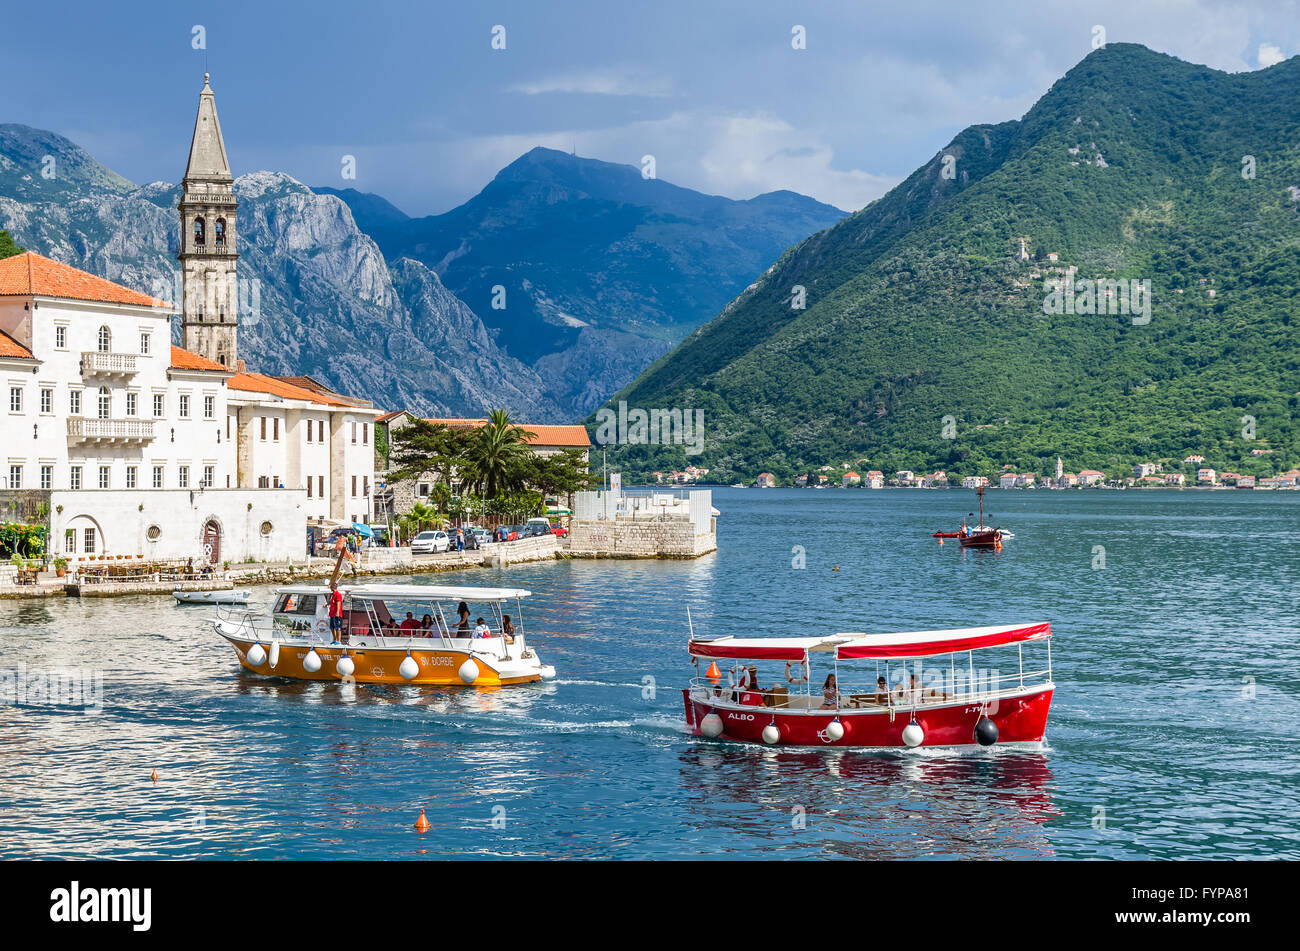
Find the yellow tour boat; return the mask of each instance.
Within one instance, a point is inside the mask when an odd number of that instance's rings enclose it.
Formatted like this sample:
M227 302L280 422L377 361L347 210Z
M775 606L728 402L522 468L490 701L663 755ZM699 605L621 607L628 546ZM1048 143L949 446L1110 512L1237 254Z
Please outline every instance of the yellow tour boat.
M525 641L521 601L532 594L528 590L461 586L391 585L342 585L341 624L331 631L329 612L331 589L325 584L299 584L277 589L270 617L231 613L212 619L216 632L231 644L242 667L261 675L306 680L385 684L496 686L534 682L555 677L554 667L544 664ZM513 601L514 617L507 613Z

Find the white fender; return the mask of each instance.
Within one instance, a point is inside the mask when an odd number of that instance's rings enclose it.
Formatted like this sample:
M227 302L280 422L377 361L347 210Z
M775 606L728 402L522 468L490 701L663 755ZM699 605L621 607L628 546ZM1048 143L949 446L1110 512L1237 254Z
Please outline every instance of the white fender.
M275 669L278 664L280 652L280 642L273 636L271 643L269 655L269 665L271 669Z
M335 669L336 674L342 678L351 677L355 671L355 664L352 658L345 654L336 662Z
M467 684L471 684L475 682L479 675L479 669L477 664L471 656L462 663L458 670L458 675L463 682Z
M319 654L312 648L303 659L303 667L306 673L314 673L320 670L322 665L322 660Z
M419 672L419 665L409 653L399 665L399 672L403 678L409 681L415 678Z
M909 747L917 747L924 741L924 732L921 726L914 720L907 725L902 732L902 738L904 743Z
M844 732L844 727L840 720L836 718L829 723L825 728L824 732L829 742L835 742L843 738Z
M772 745L778 743L780 739L780 732L777 726L773 723L769 723L762 731L762 736L763 742Z
M700 729L702 734L709 738L717 738L723 732L724 726L722 719L717 713L711 711L702 718L700 722Z
M245 657L246 661L254 667L259 667L266 662L267 657L267 653L260 643L256 642L247 650Z

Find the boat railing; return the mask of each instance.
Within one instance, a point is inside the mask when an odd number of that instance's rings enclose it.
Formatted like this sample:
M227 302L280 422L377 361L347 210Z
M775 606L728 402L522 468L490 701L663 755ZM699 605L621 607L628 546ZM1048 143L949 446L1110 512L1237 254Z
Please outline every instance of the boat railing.
M963 703L985 703L1016 694L1025 689L1047 687L1052 683L1050 669L1032 671L957 677L912 689L895 684L880 698L875 681L860 684L839 681L838 706L824 708L822 691L791 690L779 684L767 688L761 684L756 688L732 686L725 678L714 680L705 677L695 677L690 680L691 693L703 692L708 697L742 706L760 706L751 697L761 698L763 707L818 710L883 709L906 711ZM791 704L792 700L807 697L808 706ZM751 694L750 704L744 702L744 694Z

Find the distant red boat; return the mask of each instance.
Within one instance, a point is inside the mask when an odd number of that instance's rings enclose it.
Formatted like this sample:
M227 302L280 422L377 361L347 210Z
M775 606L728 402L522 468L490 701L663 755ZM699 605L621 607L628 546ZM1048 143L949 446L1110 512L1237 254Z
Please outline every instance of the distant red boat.
M932 537L939 538L956 538L960 537L962 533L960 531L944 532L934 532Z
M1002 531L1000 527L986 527L983 522L982 501L985 487L981 486L976 489L979 500L979 525L973 528L964 523L960 530L952 532L934 532L931 537L940 539L957 538L961 547L968 548L1001 550L1002 540L1011 534Z

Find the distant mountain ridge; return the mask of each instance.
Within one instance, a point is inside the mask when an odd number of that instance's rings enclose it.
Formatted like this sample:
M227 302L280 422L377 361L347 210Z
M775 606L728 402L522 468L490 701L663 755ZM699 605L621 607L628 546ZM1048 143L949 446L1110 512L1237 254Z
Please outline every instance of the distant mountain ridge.
M374 238L388 259L410 257L427 265L480 317L506 351L541 372L558 402L576 416L582 416L756 279L789 245L843 218L844 212L793 192L777 191L741 201L701 193L642 175L641 169L536 147L506 167L473 199L442 215L400 220L380 197L349 190L322 189L348 202L361 229Z
M1300 57L1254 73L1225 74L1129 44L1108 44L1071 69L1018 121L969 128L893 190L866 208L789 249L761 278L607 404L705 410L706 451L688 461L679 450L624 446L610 457L630 475L702 464L726 482L768 470L785 479L827 465L995 475L1003 464L1044 472L1060 454L1068 467L1108 468L1199 452L1215 464L1263 474L1300 463L1300 343L1293 328L1300 291ZM1154 303L1148 324L1130 314L1044 313L1049 279L1075 281L1150 280ZM791 306L795 287L806 288L806 309ZM1027 239L1031 260L1018 260L1019 239Z
M556 423L571 418L549 396L540 374L502 352L478 318L427 267L406 258L387 263L374 242L358 229L348 206L338 197L319 195L282 173L256 172L235 179L239 201L240 283L256 282L256 315L241 314L240 353L250 368L278 375L308 374L346 394L367 398L384 408L404 408L439 416L479 415L490 407L507 406L520 418ZM20 125L0 125L0 228L9 230L19 245L135 288L152 291L159 281L174 288L178 270L175 255L179 227L176 186L161 182L138 187L102 166L66 137Z

